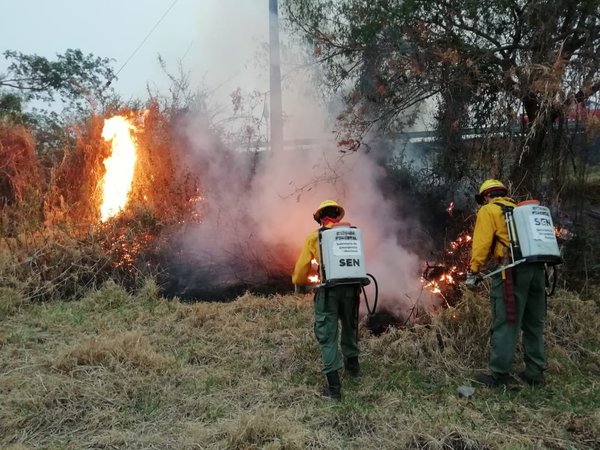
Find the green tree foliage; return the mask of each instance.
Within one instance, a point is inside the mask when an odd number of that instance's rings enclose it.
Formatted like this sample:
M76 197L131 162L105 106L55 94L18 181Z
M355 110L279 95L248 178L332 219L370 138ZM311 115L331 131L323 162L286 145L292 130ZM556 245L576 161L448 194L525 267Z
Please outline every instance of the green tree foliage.
M347 107L339 117L350 133L359 138L375 125L383 129L393 130L401 127L407 112L427 98L435 98L438 103L438 126L447 146L446 163L462 161L460 136L465 127L489 128L518 124L517 115L522 106L527 116L527 131L523 142L514 145L510 161L511 173L496 173L510 176L527 190L535 192L547 171L558 173L565 167L556 167L557 161L565 161L566 155L559 147L565 140L566 130L554 125L567 116L569 111L600 90L599 52L600 40L600 0L492 0L485 2L477 0L285 0L284 10L292 26L303 31L313 45L315 54L327 69L327 86L334 90L352 86L346 97ZM464 175L464 166L453 169L449 176L459 178Z
M54 159L59 158L66 145L72 145L73 138L69 136L68 123L85 120L93 113L101 112L116 102L116 95L109 85L115 76L110 59L98 57L91 54L86 55L79 49L68 49L63 54L59 54L52 60L42 56L25 54L12 50L7 50L2 54L8 63L7 69L0 76L0 119L5 123L24 124L34 132L38 154L48 156Z
M95 104L108 100L111 91L107 90L108 84L115 76L109 59L97 57L91 54L84 55L82 51L77 49L69 49L63 54L58 54L55 60L50 60L45 57L35 55L28 55L9 49L2 54L9 63L6 74L0 77L0 88L18 90L25 100L39 100L47 102L52 102L58 99L71 104L79 109L83 107L84 102Z
M0 94L0 120L5 123L25 124L28 120L28 116L22 112L22 99L19 95L11 93L6 93L4 94Z

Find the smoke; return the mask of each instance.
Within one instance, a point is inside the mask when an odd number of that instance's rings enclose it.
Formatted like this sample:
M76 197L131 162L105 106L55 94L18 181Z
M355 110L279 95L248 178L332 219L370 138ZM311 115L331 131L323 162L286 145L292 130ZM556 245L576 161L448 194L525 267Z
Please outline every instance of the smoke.
M244 286L254 287L279 277L288 289L292 289L290 277L296 258L307 235L317 226L311 215L323 199L336 199L346 210L346 219L363 231L368 271L376 277L379 287L380 304L392 313L403 314L413 306L421 291L419 258L401 246L399 240L408 223L395 215L395 202L405 200L386 197L377 186L383 170L370 155L362 152L341 154L332 135L333 124L327 109L338 110L315 96L314 76L305 71L286 72L285 64L281 69L286 81L283 87L284 139L308 139L304 145L285 144L284 148L254 152L227 149L209 129L205 113L188 117L184 131L193 153L192 163L202 174L203 200L200 213L203 223L187 229L181 241L187 255L194 255L195 274L186 283L186 290L194 283L204 285L242 281ZM264 73L268 75L268 59L263 64Z
M419 278L419 258L402 247L397 239L406 225L395 215L396 206L377 188L377 180L382 177L382 168L376 165L368 155L361 153L341 155L334 142L318 148L274 152L264 161L249 193L249 213L257 218L266 212L269 217L275 218L276 226L270 221L257 221L259 237L275 246L285 245L292 249L292 254L298 255L307 234L317 226L311 217L318 204L325 199L335 199L346 209L346 219L363 231L368 271L376 277L379 287L380 304L391 312L398 314L412 307L421 289ZM290 269L294 261L289 262Z

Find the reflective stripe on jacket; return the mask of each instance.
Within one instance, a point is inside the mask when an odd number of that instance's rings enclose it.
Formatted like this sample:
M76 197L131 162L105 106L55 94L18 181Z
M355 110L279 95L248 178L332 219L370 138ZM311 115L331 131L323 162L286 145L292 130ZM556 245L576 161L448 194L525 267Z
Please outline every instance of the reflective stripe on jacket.
M505 253L505 249L509 247L509 238L504 215L500 204L514 207L516 206L513 200L507 197L494 198L487 204L482 206L477 213L472 245L472 255L470 263L470 270L475 273L479 272L490 258L494 259L496 262L501 263Z

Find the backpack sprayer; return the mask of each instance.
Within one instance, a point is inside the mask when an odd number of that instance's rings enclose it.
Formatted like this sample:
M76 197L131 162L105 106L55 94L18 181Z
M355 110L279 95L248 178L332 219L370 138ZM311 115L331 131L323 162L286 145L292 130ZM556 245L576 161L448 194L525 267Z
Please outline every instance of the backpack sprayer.
M318 235L320 258L319 272L321 283L318 287L331 287L341 285L357 285L361 287L367 310L369 315L373 315L376 309L378 294L378 287L376 279L370 274L366 272L365 258L361 230L353 226L347 225L338 225L331 228L320 228ZM375 297L371 309L364 287L370 284L372 278L375 288Z
M499 204L503 212L508 232L509 239L510 263L503 266L487 274L482 278L488 278L507 269L523 263L544 263L548 265L557 265L563 263L558 244L551 215L549 208L540 205L538 200L530 200L519 203L516 207ZM553 294L556 283L556 277L554 277L554 284L549 295Z

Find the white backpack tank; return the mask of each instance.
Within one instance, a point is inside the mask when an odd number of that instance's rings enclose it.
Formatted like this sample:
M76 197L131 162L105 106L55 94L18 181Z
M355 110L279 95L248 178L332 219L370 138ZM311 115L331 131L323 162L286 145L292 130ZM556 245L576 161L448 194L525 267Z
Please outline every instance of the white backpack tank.
M357 284L366 285L370 283L367 274L362 236L361 230L352 226L340 225L329 228L322 228L319 232L320 268L320 277L322 286L332 286L342 284Z
M552 264L558 264L562 263L560 252L550 211L547 207L540 205L540 202L536 200L531 200L522 202L512 209L503 205L502 208L505 215L509 214L509 221L512 220L513 230L509 229L509 236L514 229L516 236L512 236L514 257L531 263L538 262Z

